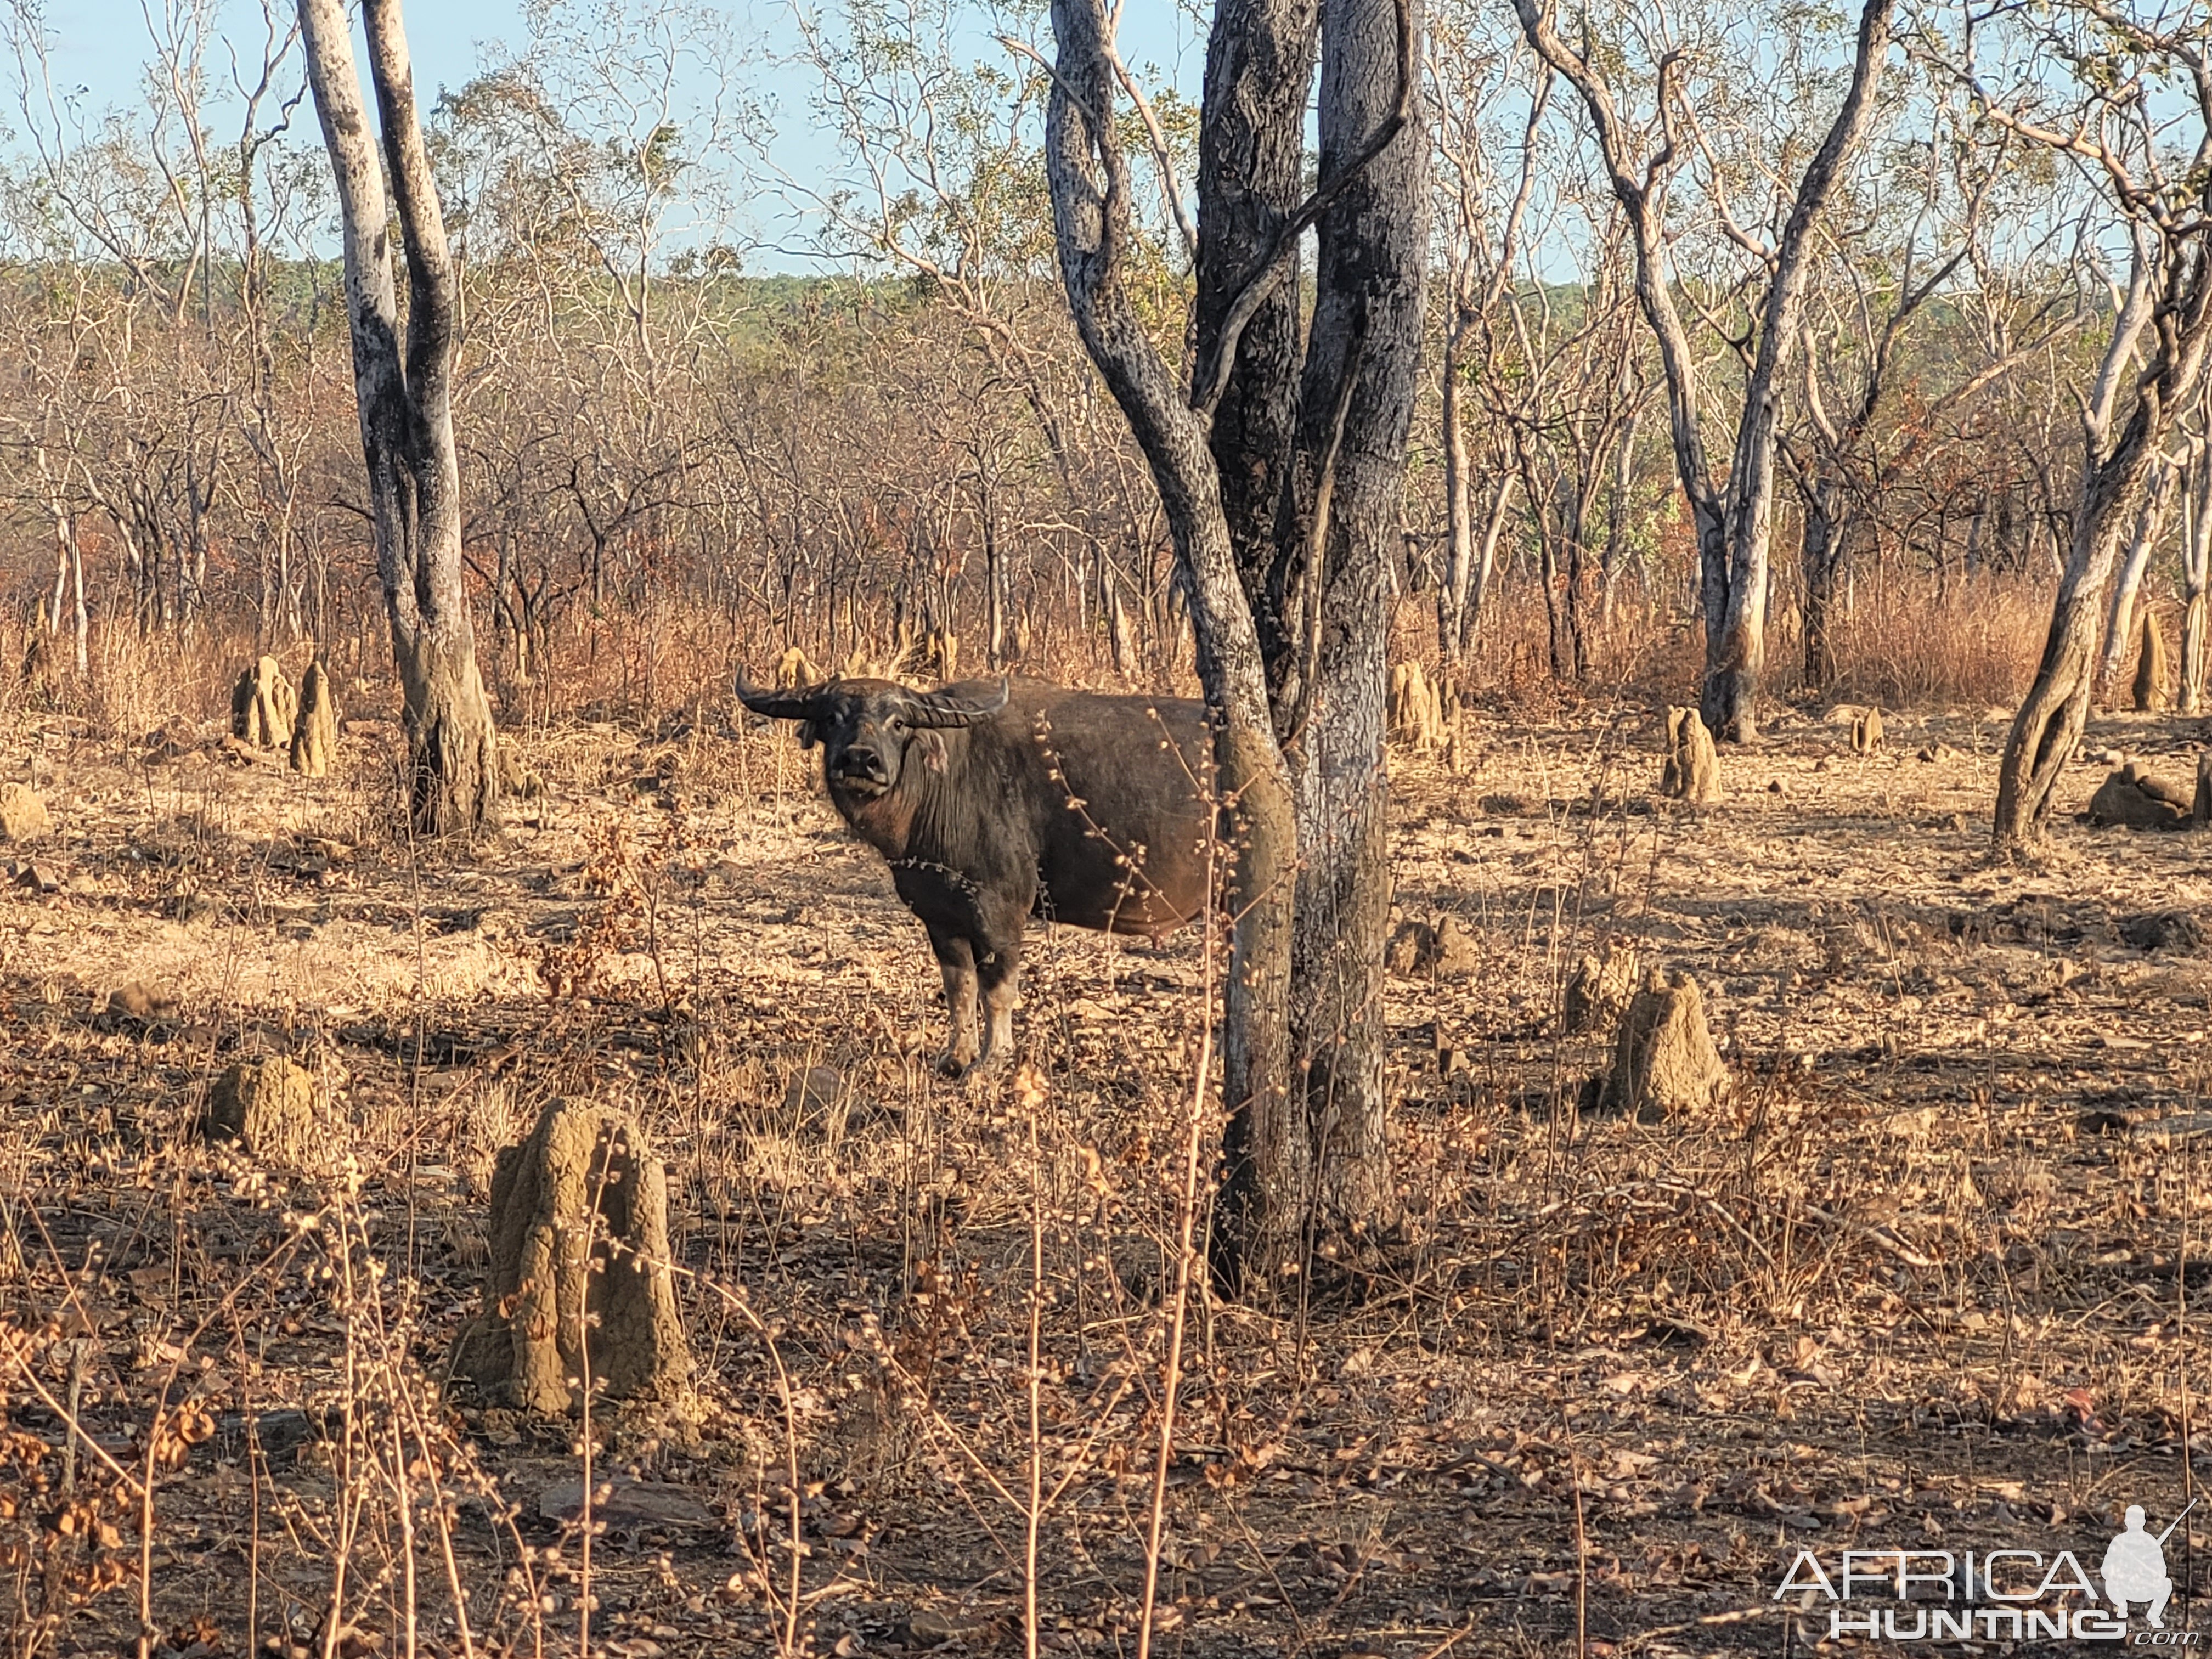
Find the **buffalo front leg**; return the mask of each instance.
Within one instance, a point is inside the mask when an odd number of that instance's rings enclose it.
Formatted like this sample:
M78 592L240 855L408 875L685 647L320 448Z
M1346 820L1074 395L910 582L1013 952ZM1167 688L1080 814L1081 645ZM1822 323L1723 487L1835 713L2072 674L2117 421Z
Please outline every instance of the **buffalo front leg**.
M980 1065L994 1070L1012 1061L1015 1052L1012 1018L1018 998L1019 957L1018 946L991 953L978 963L976 969L986 1018Z
M957 1077L965 1072L977 1060L977 1006L978 978L972 947L966 939L930 929L931 945L940 967L950 1017L949 1046L939 1064L944 1075Z

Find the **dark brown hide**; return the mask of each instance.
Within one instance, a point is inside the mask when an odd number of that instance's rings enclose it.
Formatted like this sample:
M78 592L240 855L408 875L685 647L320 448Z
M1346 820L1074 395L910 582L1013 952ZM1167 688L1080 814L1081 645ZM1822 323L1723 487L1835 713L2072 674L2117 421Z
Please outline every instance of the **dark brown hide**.
M947 1069L1009 1058L1018 970L1026 921L1031 915L1086 928L1158 937L1190 920L1205 902L1211 740L1197 701L1091 694L1031 679L970 682L926 695L878 679L841 679L814 689L773 693L739 690L754 712L802 721L801 738L823 744L825 781L833 804L855 832L886 858L900 896L923 923L944 975L952 1026ZM975 1027L978 991L989 1014L979 1050Z

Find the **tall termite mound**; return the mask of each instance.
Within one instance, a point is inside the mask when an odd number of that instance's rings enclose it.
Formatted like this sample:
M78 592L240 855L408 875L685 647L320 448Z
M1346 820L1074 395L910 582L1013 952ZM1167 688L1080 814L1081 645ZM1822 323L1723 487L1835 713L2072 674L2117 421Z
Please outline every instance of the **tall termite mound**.
M481 1314L457 1340L453 1370L524 1410L545 1416L574 1413L587 1377L592 1398L674 1405L687 1394L692 1362L674 1294L668 1239L665 1173L635 1121L624 1113L575 1099L550 1102L528 1139L498 1153L491 1196L490 1251Z
M2142 611L2137 669L2133 684L2133 708L2138 712L2160 712L2167 708L2171 673L2167 650L2163 635L2152 611L2147 607Z
M232 693L231 726L234 736L258 748L283 748L289 744L299 708L298 696L275 657L264 655L239 675Z
M1419 661L1401 661L1390 671L1387 713L1390 734L1413 752L1427 754L1445 747L1449 735L1445 709L1444 686L1441 681L1432 684Z
M1662 795L1695 804L1709 803L1717 793L1717 758L1711 737L1696 707L1669 707L1666 712L1666 750L1661 786Z
M1699 987L1688 973L1677 970L1670 980L1655 967L1631 1002L1618 1030L1613 1072L1603 1087L1605 1105L1650 1121L1706 1111L1728 1096L1733 1083L1711 1035Z
M301 684L295 719L290 735L289 764L292 770L307 777L325 776L336 750L337 718L331 678L320 660L310 664Z

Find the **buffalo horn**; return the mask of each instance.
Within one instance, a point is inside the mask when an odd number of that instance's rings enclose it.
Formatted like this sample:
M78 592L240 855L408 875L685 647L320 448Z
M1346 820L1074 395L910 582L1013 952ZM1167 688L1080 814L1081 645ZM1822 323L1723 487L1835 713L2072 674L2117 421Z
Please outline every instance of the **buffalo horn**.
M766 690L750 686L740 674L734 678L738 697L750 712L769 719L803 720L821 719L830 713L832 698L828 684L798 688L790 690Z
M979 702L945 692L904 694L908 723L916 727L957 728L972 726L996 714L1006 705L1010 694L1010 682L1003 678L995 695Z

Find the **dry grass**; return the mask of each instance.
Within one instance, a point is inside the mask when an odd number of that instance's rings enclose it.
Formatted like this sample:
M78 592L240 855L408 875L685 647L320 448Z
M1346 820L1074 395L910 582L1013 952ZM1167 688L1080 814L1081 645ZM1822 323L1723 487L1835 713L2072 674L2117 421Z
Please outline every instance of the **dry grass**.
M1468 720L1458 771L1401 766L1394 861L1406 910L1460 916L1483 953L1467 981L1391 982L1388 1008L1404 1223L1361 1260L1324 1264L1306 1305L1267 1315L1193 1296L1165 1466L1159 1460L1204 963L1193 937L1158 952L1061 931L1036 939L1020 1027L1034 1087L936 1081L937 975L878 862L839 830L790 742L698 720L550 726L524 738L554 798L502 844L465 855L410 846L389 818L390 732L356 732L342 775L313 785L226 757L203 718L181 756L149 765L134 726L184 721L149 703L113 738L53 714L14 713L6 763L52 799L64 893L0 897L0 1015L15 1061L0 1091L1 1547L11 1654L441 1654L845 1652L1019 1647L1030 1584L1042 1651L1132 1651L1159 1486L1158 1653L1571 1653L1632 1654L1775 1650L1785 1639L1770 1589L1797 1543L2100 1548L2126 1500L2170 1517L2195 1483L2184 1439L2203 1411L2203 1028L2212 978L2201 958L2126 944L2131 918L2212 902L2195 840L2063 828L2046 864L1998 868L1981 859L1998 727L1966 717L1893 722L1891 753L1854 758L1841 729L1784 719L1771 745L1723 759L1728 799L1705 816L1654 810L1651 722L1618 707ZM540 1501L579 1475L576 1435L441 1389L447 1346L477 1297L489 1161L553 1096L578 1092L637 1110L666 1155L703 1410L688 1429L599 1419L597 1478L678 1482L712 1511L704 1530L609 1508L592 1544ZM1551 1033L1564 975L1601 933L1700 975L1740 1090L1712 1121L1649 1127L1579 1109L1602 1042ZM326 1139L302 1170L264 1169L202 1146L191 1127L211 1075L235 1057L289 1053L325 1083ZM2185 724L2127 720L2096 736L2181 768ZM787 1087L817 1064L844 1080L826 1105ZM163 1000L144 1019L106 1006L132 980ZM2193 1574L2202 1512L2168 1551Z

